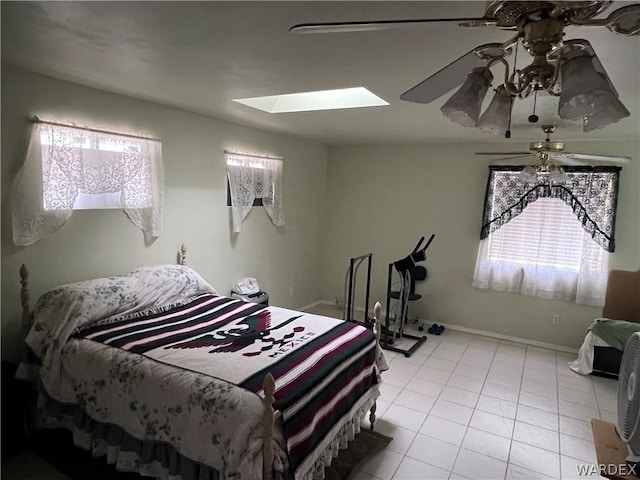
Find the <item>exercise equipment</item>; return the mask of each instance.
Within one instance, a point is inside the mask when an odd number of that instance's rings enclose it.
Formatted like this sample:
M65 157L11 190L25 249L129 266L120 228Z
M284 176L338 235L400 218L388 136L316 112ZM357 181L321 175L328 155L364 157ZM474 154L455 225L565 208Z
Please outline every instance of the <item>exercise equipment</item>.
M415 282L427 279L427 269L415 264L426 260L426 250L436 236L432 234L425 246L421 248L426 237L421 237L411 253L404 258L395 262L390 263L388 267L387 297L385 323L383 330L381 348L403 354L409 358L427 339L425 335L419 336L413 335L405 332L405 326L407 322L409 302L421 299L421 295L415 293ZM400 278L400 290L392 290L394 269L398 274ZM398 345L404 338L414 342L408 349ZM392 316L392 301L396 302L396 313Z
M350 259L349 267L345 276L345 304L343 312L343 320L352 321L365 324L365 326L373 326L372 320L368 317L369 313L370 287L372 252L364 255ZM356 284L358 269L366 261L367 267L365 294L365 300L363 320L356 320L354 315L355 307L354 297L356 293Z

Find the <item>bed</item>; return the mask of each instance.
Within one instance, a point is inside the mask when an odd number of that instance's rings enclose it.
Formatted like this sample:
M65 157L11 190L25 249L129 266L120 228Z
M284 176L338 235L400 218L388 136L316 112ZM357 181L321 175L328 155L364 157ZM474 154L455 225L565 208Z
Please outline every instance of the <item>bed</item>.
M179 264L144 267L122 275L61 286L43 294L31 311L27 268L21 267L23 321L31 326L25 342L35 360L23 365L37 383L35 417L38 428L68 428L73 434L75 444L107 458L117 469L168 480L265 479L275 478L305 480L323 478L324 469L359 431L367 413L373 429L382 357L379 343L380 304L376 305L373 325L365 325L221 296L198 274L186 265L186 250L181 248Z
M579 351L577 359L569 364L570 368L577 373L584 374L591 374L608 377L617 378L624 345L631 334L640 330L640 271L611 270L609 274L602 317L595 319L590 325Z

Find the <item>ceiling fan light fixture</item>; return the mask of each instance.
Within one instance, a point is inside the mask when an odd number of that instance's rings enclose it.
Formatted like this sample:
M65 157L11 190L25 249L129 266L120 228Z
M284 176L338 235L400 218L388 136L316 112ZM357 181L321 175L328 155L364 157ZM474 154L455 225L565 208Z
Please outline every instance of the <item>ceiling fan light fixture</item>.
M547 159L525 166L518 175L521 180L527 183L547 183L562 184L569 180L568 174L558 165Z
M537 160L524 167L517 176L521 181L531 184L560 184L571 180L570 175L562 168L561 164L570 165L589 165L584 161L593 162L607 162L628 163L631 157L565 152L564 143L551 141L550 137L555 131L558 126L548 124L541 127L546 136L544 141L531 142L529 146L529 152L476 152L476 155L500 155L504 157L496 160L503 161L535 156Z
M479 115L482 103L493 78L491 71L485 67L476 67L467 77L467 78L460 88L449 98L441 108L442 113L453 122L469 127L473 127L477 125Z
M512 100L512 96L508 94L504 86L500 85L496 90L495 94L486 110L481 115L477 123L478 128L486 132L498 135L504 134L509 128L509 123L513 104Z
M535 165L526 165L518 175L518 178L524 182L531 183L537 183L538 179L538 173Z
M561 167L557 165L552 163L553 164L549 164L548 177L549 181L557 184L564 183L569 180L569 177L565 171Z
M479 120L482 101L492 77L488 69L500 62L504 68L503 87L512 98L524 99L541 91L560 98L559 115L562 119L584 120L584 130L588 131L616 122L629 115L589 41L582 39L565 39L565 28L582 26L605 27L615 33L627 36L640 36L640 2L618 8L605 18L601 14L613 4L612 0L489 0L481 18L422 18L299 24L289 30L295 33L323 33L394 29L443 22L455 22L462 27L490 26L515 31L515 35L503 42L479 45L402 94L400 100L425 104L430 103L462 83L465 74L475 66L460 88L441 108L443 114L455 123L496 133L500 132L505 117L504 106L500 108L492 101L491 110ZM531 57L531 62L521 68L516 54L511 63L506 59L521 45ZM534 111L528 120L534 124L538 119ZM505 137L510 139L510 130L505 129Z
M594 114L583 117L583 131L587 132L604 127L610 124L615 123L631 114L617 97L613 97L608 104L603 107L600 111Z
M561 69L561 90L558 109L559 116L564 119L575 120L594 118L589 123L589 129L598 128L616 122L630 114L619 99L615 90L605 75L597 71L594 65L593 57L586 55L577 55L563 63Z

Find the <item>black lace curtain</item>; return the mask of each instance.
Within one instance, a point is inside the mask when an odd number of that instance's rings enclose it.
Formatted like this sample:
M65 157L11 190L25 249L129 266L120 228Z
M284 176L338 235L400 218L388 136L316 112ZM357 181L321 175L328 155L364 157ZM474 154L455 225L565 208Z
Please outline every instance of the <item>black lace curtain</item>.
M584 228L597 243L610 252L615 251L615 225L620 167L612 166L584 166L562 167L569 179L560 185L542 181L537 184L526 182L518 176L522 170L523 166L491 166L487 185L481 233L481 240L517 216L532 202L543 197L559 198L569 205Z

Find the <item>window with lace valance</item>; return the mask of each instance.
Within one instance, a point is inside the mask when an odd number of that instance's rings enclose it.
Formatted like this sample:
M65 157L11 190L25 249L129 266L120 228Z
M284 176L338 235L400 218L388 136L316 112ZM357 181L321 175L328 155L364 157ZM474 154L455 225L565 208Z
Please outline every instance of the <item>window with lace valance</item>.
M281 226L285 224L284 217L282 194L282 181L283 163L281 158L267 157L230 152L225 152L226 165L229 188L234 233L240 232L242 224L254 204L255 198L261 198L263 207L274 225Z
M520 175L522 167L491 166L485 199L480 243L474 276L473 285L478 288L521 293L541 298L572 301L594 305L603 305L608 271L608 253L615 251L615 225L620 167L563 167L568 179L559 185L542 178L536 185L523 180Z
M13 238L16 245L29 245L58 230L67 222L74 210L87 209L122 208L132 223L143 231L147 240L158 237L162 229L162 209L164 175L162 161L162 146L159 140L37 121L33 126L25 160L14 181L13 196Z

